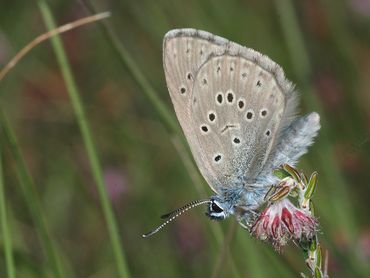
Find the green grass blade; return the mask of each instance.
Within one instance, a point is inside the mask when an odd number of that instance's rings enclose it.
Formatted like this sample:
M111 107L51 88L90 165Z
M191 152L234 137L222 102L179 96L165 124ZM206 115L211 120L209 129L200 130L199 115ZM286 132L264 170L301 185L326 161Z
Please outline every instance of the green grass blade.
M118 231L118 227L106 189L103 178L100 164L94 144L92 135L84 110L75 81L72 74L63 46L62 42L59 36L51 38L52 45L56 54L62 73L76 116L83 139L85 145L91 168L94 179L95 180L104 216L106 221L109 234L113 250L117 265L118 272L120 277L129 277L128 269L120 237ZM38 3L40 10L46 25L49 30L54 29L56 26L54 19L47 3L43 0L39 0Z
M14 260L13 256L10 229L7 214L5 192L4 187L4 183L2 163L2 147L0 144L0 215L1 227L3 238L4 246L4 250L6 265L6 272L8 278L15 278L15 271Z
M59 257L57 253L48 228L38 195L36 191L32 180L29 174L14 133L7 119L1 106L0 107L0 123L11 152L15 161L18 173L21 189L22 192L34 221L42 243L45 249L46 255L51 264L52 269L55 277L64 277Z

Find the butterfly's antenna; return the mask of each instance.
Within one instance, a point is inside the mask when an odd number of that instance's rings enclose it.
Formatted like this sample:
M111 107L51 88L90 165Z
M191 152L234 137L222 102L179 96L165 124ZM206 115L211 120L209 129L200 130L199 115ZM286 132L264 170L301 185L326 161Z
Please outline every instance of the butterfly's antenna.
M145 238L149 237L153 235L158 232L168 224L171 222L183 213L197 206L208 203L210 203L212 202L208 199L204 199L202 200L194 201L188 204L169 213L162 216L161 215L162 220L164 218L169 218L169 219L155 229L147 233L142 235Z
M209 203L211 201L208 199L205 199L201 200L193 201L173 211L168 213L161 216L161 219L166 219L176 214L180 213L181 214L183 212L193 208L197 206L205 203Z

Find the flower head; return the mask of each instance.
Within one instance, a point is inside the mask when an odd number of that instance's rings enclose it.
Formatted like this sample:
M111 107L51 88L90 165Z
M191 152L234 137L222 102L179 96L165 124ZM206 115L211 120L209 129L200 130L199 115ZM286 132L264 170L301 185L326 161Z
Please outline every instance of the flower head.
M318 228L318 221L307 212L298 208L290 202L291 201L287 198L282 199L282 200L275 202L270 205L263 211L254 224L251 229L251 234L262 240L267 240L271 241L275 248L278 250L283 246L291 239L301 240L304 239L311 239L314 235Z

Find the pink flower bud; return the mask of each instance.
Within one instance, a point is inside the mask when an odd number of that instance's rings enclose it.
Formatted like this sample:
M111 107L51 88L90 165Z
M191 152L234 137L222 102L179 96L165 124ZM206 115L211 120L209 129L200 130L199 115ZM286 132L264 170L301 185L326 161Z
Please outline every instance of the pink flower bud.
M269 240L278 251L279 249L287 243L291 238L299 241L303 239L309 239L313 237L318 228L318 221L307 212L298 208L291 203L288 198L286 198L277 202L273 203L266 208L264 210L251 228L251 234L262 240Z

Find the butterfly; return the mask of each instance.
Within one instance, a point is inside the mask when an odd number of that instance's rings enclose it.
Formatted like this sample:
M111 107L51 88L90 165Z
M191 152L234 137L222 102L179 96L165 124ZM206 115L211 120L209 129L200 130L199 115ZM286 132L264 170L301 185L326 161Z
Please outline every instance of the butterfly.
M222 220L231 215L245 228L250 228L259 210L265 203L264 197L273 184L278 183L278 178L273 175L273 170L284 164L294 165L312 143L320 128L320 117L315 111L304 116L297 116L298 95L292 83L286 79L282 68L268 57L256 51L207 32L193 29L176 29L170 31L165 35L163 43L163 61L166 80L171 99L179 122L189 145L195 161L201 173L215 194L207 199L192 202L170 213L163 216L167 221L154 230L144 235L146 237L153 235L182 213L198 205L207 204L208 208L206 213L211 219Z

